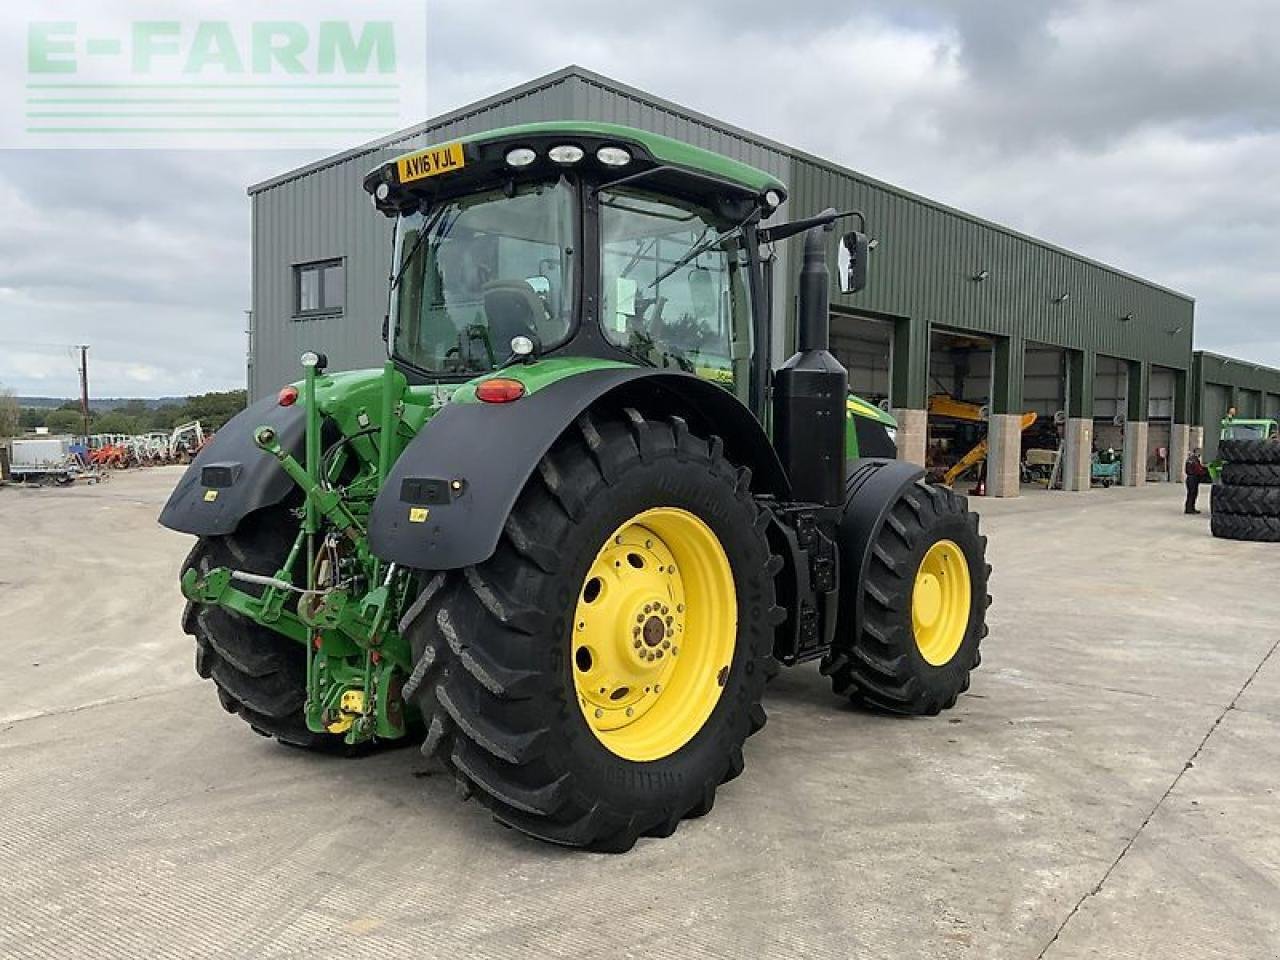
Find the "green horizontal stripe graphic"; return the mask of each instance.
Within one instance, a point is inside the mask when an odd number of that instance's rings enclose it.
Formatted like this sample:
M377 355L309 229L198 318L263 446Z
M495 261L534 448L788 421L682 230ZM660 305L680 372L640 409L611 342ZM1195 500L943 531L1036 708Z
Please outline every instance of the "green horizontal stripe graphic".
M369 83L349 82L337 83L315 82L299 83L289 82L267 83L199 82L151 82L137 83L115 82L92 82L32 83L25 84L29 89L231 89L398 89L400 83Z
M373 119L396 118L400 115L395 112L350 111L344 112L325 111L299 114L288 111L259 111L255 112L229 111L222 112L158 111L129 112L125 111L28 111L26 115L29 119L52 119L56 118L75 119L98 118L205 118L257 118L301 116L310 118L325 117L345 118L362 117Z
M123 97L81 97L63 98L27 97L27 104L231 104L246 103L314 104L396 104L400 102L399 97L368 98L326 97L314 98L292 97L246 97L223 98L201 97L185 98L179 97L157 98Z
M26 133L227 133L261 133L278 135L285 133L384 133L391 132L393 128L387 127L361 128L351 127L319 127L315 128L281 127L250 127L246 128L226 127L26 127Z

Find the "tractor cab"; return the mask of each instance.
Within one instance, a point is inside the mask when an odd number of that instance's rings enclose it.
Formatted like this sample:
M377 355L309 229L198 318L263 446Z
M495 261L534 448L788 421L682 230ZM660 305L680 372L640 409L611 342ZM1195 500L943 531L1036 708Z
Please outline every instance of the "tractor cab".
M523 360L559 355L594 358L685 372L719 384L762 416L768 370L768 321L758 248L768 234L758 226L785 201L785 187L770 175L727 158L660 136L605 123L540 123L492 131L390 160L368 174L364 184L378 210L397 221L388 335L391 356L412 381L463 382Z
M1255 440L1275 440L1280 439L1280 424L1277 420L1264 418L1256 419L1225 418L1221 423L1220 439Z

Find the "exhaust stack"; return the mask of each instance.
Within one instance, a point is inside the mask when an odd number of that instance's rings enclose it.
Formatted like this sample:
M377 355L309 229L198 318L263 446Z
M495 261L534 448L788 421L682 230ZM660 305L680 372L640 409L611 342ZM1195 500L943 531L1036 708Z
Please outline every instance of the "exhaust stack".
M800 275L797 324L798 350L774 375L773 411L774 445L791 481L793 498L835 507L843 506L845 495L845 425L848 388L848 373L830 352L830 276L827 264L827 236L832 226L810 228L805 235L803 262Z

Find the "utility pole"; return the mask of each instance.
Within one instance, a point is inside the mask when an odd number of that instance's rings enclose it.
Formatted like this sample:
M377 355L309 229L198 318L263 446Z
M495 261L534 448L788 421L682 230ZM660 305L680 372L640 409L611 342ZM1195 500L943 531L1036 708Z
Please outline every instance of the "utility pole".
M78 345L76 349L80 350L80 367L81 401L84 437L89 437L89 422L90 418L89 405L89 392L87 362L88 345Z

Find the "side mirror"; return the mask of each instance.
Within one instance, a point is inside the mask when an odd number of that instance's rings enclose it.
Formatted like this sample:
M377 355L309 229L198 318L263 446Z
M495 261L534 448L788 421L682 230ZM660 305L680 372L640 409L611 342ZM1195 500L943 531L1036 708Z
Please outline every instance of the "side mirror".
M869 240L865 234L852 230L840 239L838 258L838 276L841 292L845 294L855 293L865 288L867 276L867 262L869 254Z

